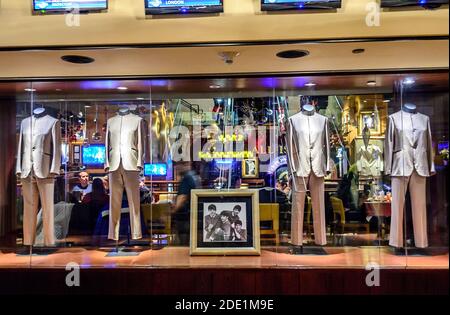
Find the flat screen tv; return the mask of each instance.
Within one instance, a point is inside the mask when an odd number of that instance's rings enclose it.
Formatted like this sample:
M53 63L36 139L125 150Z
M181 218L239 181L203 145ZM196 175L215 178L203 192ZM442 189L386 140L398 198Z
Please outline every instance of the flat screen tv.
M262 11L271 11L294 10L321 9L327 9L329 10L339 8L341 7L341 0L261 0L261 7Z
M99 144L92 144L94 145L89 145L83 146L82 151L82 162L84 166L94 168L103 168L104 164L106 160L106 152L105 145Z
M219 13L223 12L223 0L145 0L146 15L176 14L189 14L212 13Z
M167 164L163 163L148 163L144 165L144 176L151 177L163 177L167 176Z
M108 0L33 0L33 10L36 12L48 13L55 12L67 12L72 10L77 9L81 12L91 12L100 11L108 9Z
M430 8L435 8L440 6L443 5L449 4L449 0L381 0L381 7L391 7L416 6L420 6Z

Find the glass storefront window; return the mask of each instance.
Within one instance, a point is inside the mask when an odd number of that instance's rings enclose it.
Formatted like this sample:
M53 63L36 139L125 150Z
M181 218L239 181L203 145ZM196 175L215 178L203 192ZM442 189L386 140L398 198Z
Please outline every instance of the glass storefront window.
M427 73L265 78L56 82L3 83L2 91L11 91L17 140L5 149L17 152L13 173L17 174L15 208L5 220L13 223L2 235L0 265L63 266L72 261L85 266L144 266L167 267L224 266L261 267L274 266L363 267L370 263L386 266L448 266L448 231L446 186L448 178L448 73Z

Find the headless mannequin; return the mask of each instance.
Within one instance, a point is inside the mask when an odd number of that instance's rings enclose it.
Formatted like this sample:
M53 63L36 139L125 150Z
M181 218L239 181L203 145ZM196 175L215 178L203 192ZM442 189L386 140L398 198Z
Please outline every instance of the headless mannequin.
M316 175L314 170L313 163L317 163L317 160L314 161L310 160L311 166L310 174L306 176L304 175L296 177L294 181L294 197L297 206L295 219L294 216L291 223L292 237L292 254L303 254L303 231L298 222L303 225L304 207L304 200L307 191L311 191L314 212L313 212L315 223L315 236L317 245L322 246L326 244L326 237L324 234L325 228L323 227L325 223L323 215L321 216L324 202L321 197L322 193L320 188L322 184L320 183L323 179L322 174ZM323 117L317 114L314 105L306 104L301 106L301 115L308 116L308 125L309 123L309 119L314 117L320 120ZM311 134L313 135L317 132L309 130L302 130L304 137L304 133L309 134L310 140L311 142ZM305 148L295 148L295 150L302 150L303 152L313 148ZM316 126L311 125L311 128L318 128ZM315 118L313 124L317 123ZM321 168L316 166L316 170Z
M427 227L426 190L426 178L433 176L435 172L432 150L432 140L430 126L430 118L417 112L417 105L410 103L406 103L401 107L401 112L391 115L389 119L389 126L388 131L394 135L393 139L386 138L386 147L385 162L388 168L387 174L391 176L392 182L392 193L393 197L392 204L391 232L389 245L395 248L396 252L402 253L404 246L404 228L405 196L408 190L410 191L413 230L415 247L421 249L428 247ZM393 152L398 147L404 152L400 157L396 156ZM403 143L402 146L395 146L396 143ZM420 154L416 152L425 152Z
M417 106L415 104L409 103L407 103L403 105L402 110L405 112L413 114L417 113Z
M128 108L121 108L120 110L119 108L118 114L122 116L124 116L130 114L130 109Z
M33 116L37 118L40 118L46 115L47 113L46 114L46 109L42 107L41 108L37 108L33 110Z
M121 108L118 110L118 114L121 116L125 116L130 114L130 109L128 108ZM116 240L116 252L119 252L119 240Z
M306 104L302 106L302 113L306 114L304 115L313 116L315 113L315 108L314 106L309 104Z

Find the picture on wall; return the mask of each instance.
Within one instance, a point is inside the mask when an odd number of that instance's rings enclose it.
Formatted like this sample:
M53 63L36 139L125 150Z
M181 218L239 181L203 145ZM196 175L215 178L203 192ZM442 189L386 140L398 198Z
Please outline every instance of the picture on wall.
M365 112L361 112L359 118L359 135L361 136L363 135L364 127L365 129L366 125L370 132L370 135L375 136L379 136L381 133L381 126L379 116L374 112L369 111Z
M260 255L259 221L259 196L257 190L229 190L225 191L209 190L193 190L191 194L191 238L190 243L191 255Z
M259 159L256 158L252 159L243 159L242 164L242 177L245 178L257 178L259 175L259 167L258 160Z

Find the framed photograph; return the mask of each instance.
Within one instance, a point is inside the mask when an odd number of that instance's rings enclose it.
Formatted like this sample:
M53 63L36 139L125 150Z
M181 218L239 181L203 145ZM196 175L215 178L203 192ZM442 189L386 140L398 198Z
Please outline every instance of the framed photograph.
M243 159L242 162L242 178L255 178L259 177L259 165L257 157L252 159Z
M379 136L381 133L381 125L379 117L375 112L367 111L365 112L361 112L359 118L359 136L362 136L365 125L369 128L371 136Z
M210 190L193 190L191 193L191 222L190 255L260 255L260 233L259 210L259 195L258 190L228 190L224 191Z

